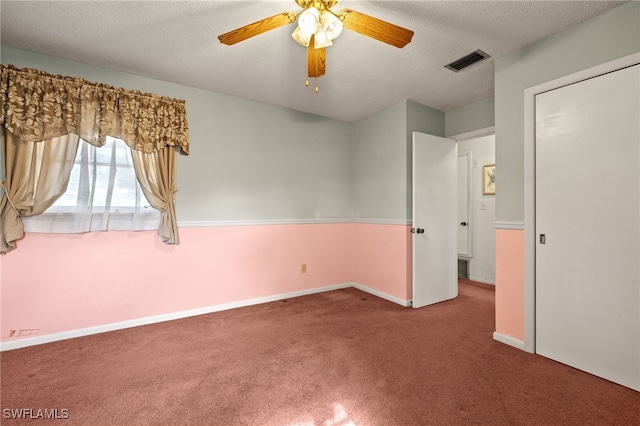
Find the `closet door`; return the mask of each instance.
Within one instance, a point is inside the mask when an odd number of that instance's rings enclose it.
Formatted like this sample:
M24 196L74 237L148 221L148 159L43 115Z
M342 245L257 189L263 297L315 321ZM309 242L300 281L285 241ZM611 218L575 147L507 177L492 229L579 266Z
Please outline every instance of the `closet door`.
M640 75L640 64L541 94L536 97L536 349L539 354L640 391Z

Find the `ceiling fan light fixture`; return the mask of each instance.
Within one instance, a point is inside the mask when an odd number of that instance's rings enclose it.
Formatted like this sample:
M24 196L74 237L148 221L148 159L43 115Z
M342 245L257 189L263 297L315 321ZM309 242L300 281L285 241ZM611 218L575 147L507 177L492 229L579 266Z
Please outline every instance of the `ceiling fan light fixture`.
M299 27L296 27L296 28L292 34L293 39L302 46L307 47L309 46L311 35L303 32Z
M332 41L328 36L327 38L326 33L319 31L315 34L314 41L314 47L317 49L327 47L332 45Z
M319 22L319 11L314 7L309 7L300 14L298 18L298 26L303 33L310 34L314 34L318 30Z
M343 29L343 24L341 20L329 11L324 11L320 16L320 26L321 30L329 40L333 40L338 37L341 33Z

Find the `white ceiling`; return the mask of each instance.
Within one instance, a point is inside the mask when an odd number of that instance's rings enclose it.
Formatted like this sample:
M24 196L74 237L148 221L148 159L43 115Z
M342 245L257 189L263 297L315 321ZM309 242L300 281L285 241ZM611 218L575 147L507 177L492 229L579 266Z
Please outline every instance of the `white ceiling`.
M443 111L447 111L494 95L494 60L520 48L620 5L623 1L388 1L341 0L332 10L350 8L413 30L415 34L411 43L399 49L347 30L326 51L327 73L319 79L320 93L314 93L313 86L305 87L306 71L306 51L290 37L295 24L279 28L231 46L223 45L217 40L217 35L284 11L300 12L295 0L240 1L14 1L2 0L0 4L1 22L1 41L3 45L148 77L201 88L346 121L355 121L406 99ZM447 70L443 66L479 48L493 57L458 73Z

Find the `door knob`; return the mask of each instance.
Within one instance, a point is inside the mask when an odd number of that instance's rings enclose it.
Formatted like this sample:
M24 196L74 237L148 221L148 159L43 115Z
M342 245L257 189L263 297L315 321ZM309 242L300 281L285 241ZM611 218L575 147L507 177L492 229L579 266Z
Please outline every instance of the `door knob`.
M420 234L424 233L425 231L425 230L421 228L417 228L417 233Z
M464 222L464 221L459 224L464 227L467 226L467 222Z

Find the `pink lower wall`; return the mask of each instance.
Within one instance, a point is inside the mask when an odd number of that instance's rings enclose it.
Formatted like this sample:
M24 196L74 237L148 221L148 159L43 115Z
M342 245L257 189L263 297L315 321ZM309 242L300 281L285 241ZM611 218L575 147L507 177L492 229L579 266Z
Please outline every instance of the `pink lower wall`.
M110 232L69 235L30 234L18 243L18 249L0 258L0 334L3 342L137 319L335 285L354 282L403 301L412 300L411 234L409 226L353 223L334 224L206 227L180 229L181 244L177 246L164 245L154 232ZM496 332L524 341L524 232L517 230L496 230ZM38 330L34 335L9 337L11 330ZM301 273L301 264L307 264L307 273Z
M495 289L496 329L498 333L524 341L524 289L525 235L524 230L496 229L496 284Z
M72 235L29 234L18 242L18 249L2 256L1 269L0 333L3 342L25 337L8 338L12 330L36 329L39 336L257 298L310 289L352 281L353 223L326 224L180 228L181 244L176 246L165 245L154 232L107 232ZM301 273L301 264L307 264L307 273Z
M391 225L355 223L354 228L353 279L356 283L405 301L411 299L412 289L411 239L410 226L402 225Z

